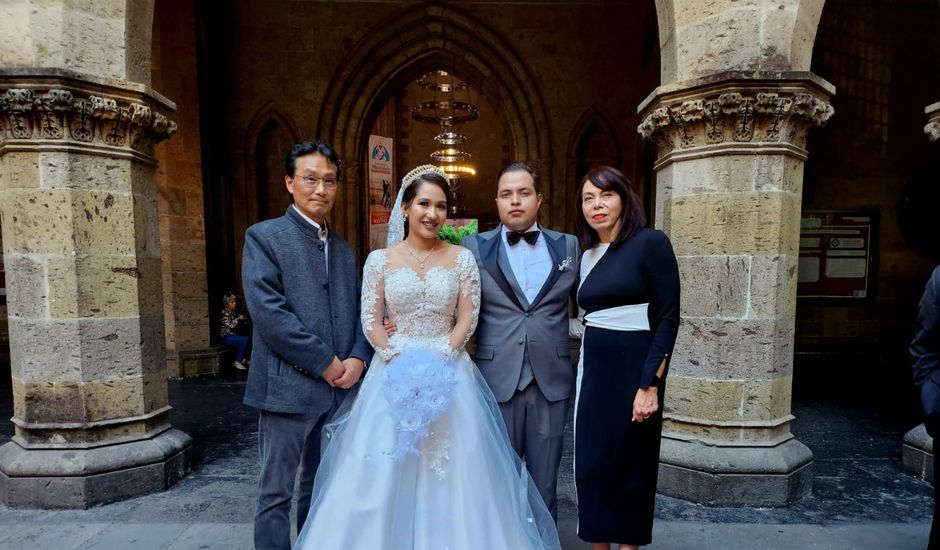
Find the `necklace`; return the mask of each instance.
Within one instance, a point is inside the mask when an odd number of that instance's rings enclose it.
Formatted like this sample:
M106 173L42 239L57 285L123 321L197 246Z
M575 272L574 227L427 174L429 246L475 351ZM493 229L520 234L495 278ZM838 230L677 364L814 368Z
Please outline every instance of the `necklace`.
M411 246L407 245L403 248L411 255L418 264L420 269L423 270L425 269L425 265L424 265L431 255L435 250L439 241L436 239L434 244L428 252L421 258L413 251Z

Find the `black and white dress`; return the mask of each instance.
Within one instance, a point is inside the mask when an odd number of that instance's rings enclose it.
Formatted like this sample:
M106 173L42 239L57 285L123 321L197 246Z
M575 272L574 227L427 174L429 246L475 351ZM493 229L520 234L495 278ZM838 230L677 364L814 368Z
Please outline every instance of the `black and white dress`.
M578 292L578 304L585 314L575 422L575 469L579 514L578 536L586 541L641 545L650 544L659 459L664 383L659 384L659 410L642 423L632 422L632 409L637 390L650 385L663 359L671 356L678 329L680 289L677 261L668 238L659 230L645 229L618 245L601 244L584 252L581 263L581 285Z

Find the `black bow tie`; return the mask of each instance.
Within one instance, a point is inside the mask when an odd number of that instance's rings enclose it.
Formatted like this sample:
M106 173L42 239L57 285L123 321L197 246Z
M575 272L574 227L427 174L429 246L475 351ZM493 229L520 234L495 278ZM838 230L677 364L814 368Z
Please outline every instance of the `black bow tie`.
M525 232L517 231L507 232L507 239L510 246L515 246L522 238L530 245L535 245L541 232L534 230L532 231Z

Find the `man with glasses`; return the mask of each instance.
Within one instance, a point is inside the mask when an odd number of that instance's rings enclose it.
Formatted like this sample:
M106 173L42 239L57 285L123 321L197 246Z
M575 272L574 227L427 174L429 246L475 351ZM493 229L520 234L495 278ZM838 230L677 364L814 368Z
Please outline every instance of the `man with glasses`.
M298 533L307 517L319 458L321 430L351 388L356 384L373 352L363 336L360 321L360 281L357 258L349 245L328 228L327 217L333 208L338 182L338 156L327 143L316 141L295 144L285 159L285 185L294 200L283 216L253 225L246 233L242 274L247 307L254 322L253 349L244 403L259 410L259 447L261 468L253 538L257 549L290 550L290 511L296 474L300 471L297 518Z

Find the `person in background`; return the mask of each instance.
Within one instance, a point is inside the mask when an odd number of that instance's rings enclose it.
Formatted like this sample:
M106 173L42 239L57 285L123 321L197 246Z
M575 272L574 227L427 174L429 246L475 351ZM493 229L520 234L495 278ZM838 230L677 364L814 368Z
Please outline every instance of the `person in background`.
M940 267L937 266L928 282L920 302L915 335L909 349L912 359L914 381L920 391L920 399L926 429L929 435L935 439L940 435ZM937 503L939 497L938 480L934 478L934 493L935 499L933 521L929 539L928 549L933 550L940 549L940 526L938 526Z
M229 347L235 348L236 354L233 366L239 370L246 370L246 361L245 357L246 351L249 340L249 336L238 334L239 324L247 321L246 315L238 311L237 304L237 297L232 293L226 293L223 297L223 307L220 316L220 334L223 344Z

